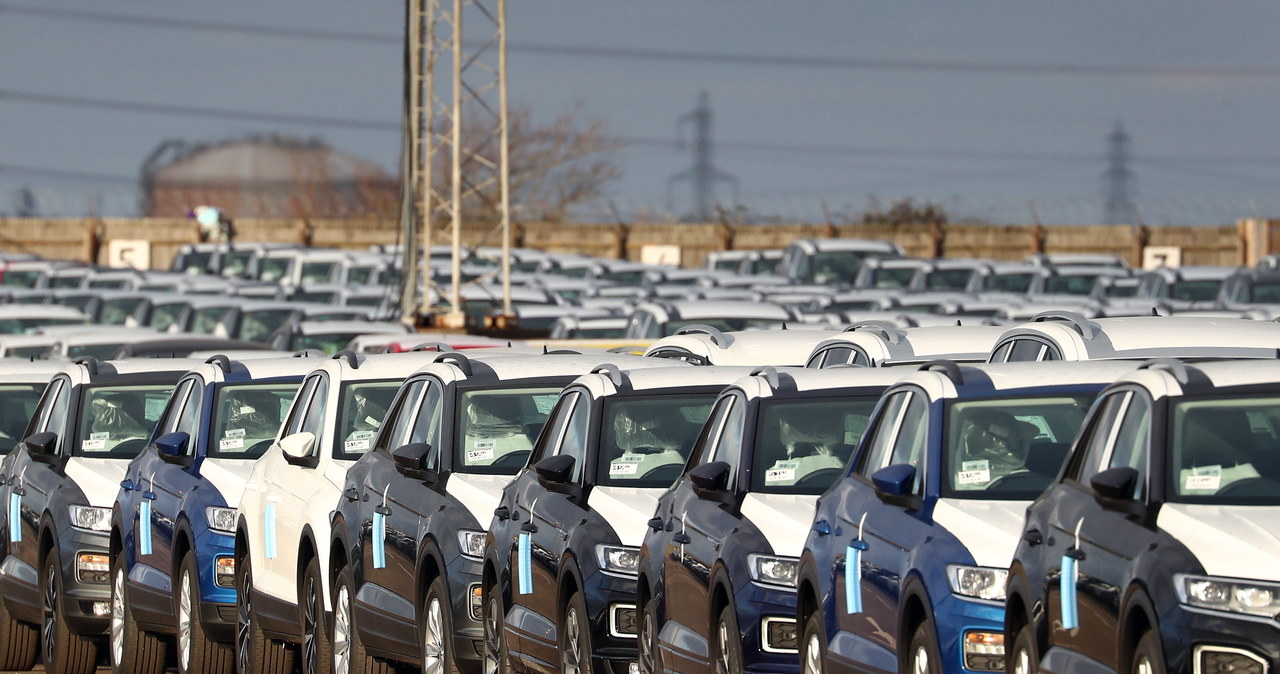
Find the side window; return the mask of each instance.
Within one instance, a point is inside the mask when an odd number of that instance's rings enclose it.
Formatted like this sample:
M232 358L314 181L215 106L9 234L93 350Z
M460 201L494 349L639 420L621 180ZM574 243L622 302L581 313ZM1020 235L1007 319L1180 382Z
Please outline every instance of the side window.
M1012 347L1012 342L1005 342L997 347L990 356L988 362L993 363L1002 363L1007 361Z
M1107 458L1107 454L1116 432L1116 422L1127 403L1130 392L1121 392L1109 395L1098 404L1089 426L1088 435L1082 439L1082 444L1079 458L1074 463L1072 472L1076 480L1087 485L1091 477L1102 469Z
M28 435L43 431L53 432L58 435L56 451L62 453L65 442L63 436L67 433L66 424L69 411L70 383L64 379L55 379L50 385L47 391L35 426Z
M1013 362L1031 362L1040 360L1044 345L1038 341L1027 339L1020 339L1013 342L1012 347L1009 353L1008 361Z
M530 466L548 456L554 454L566 427L573 409L573 404L576 400L576 393L562 395L550 415L540 435L530 458Z
M190 436L191 440L188 444L188 452L194 451L199 427L202 386L198 385L199 381L195 379L187 379L173 396L174 404L169 411L162 433L185 432Z
M437 468L437 460L442 450L440 437L443 401L442 387L434 380L427 380L425 393L415 415L409 437L405 439L405 443L425 442L430 445L432 449L428 456L428 468Z
M1041 356L1041 361L1058 361L1062 360L1061 355L1056 347L1047 344Z
M868 355L861 349L857 348L852 350L853 354L852 365L871 366L872 362Z
M924 471L923 459L927 439L928 423L927 406L922 395L907 392L909 398L903 413L899 431L890 456L889 465L906 464L914 466L916 470L912 492L918 495L922 490Z
M408 437L415 422L421 399L421 394L424 387L424 380L417 380L410 383L401 394L394 408L394 419L378 440L378 447L383 450L390 451L409 443Z
M909 393L899 392L891 395L884 403L864 446L859 462L858 474L868 476L887 465L888 456L898 429Z
M1119 425L1114 446L1107 464L1108 469L1126 466L1138 470L1139 478L1133 494L1134 498L1142 498L1145 494L1149 448L1149 433L1151 417L1151 406L1144 396L1135 393L1129 395L1129 400Z
M736 398L732 396L721 397L717 401L702 430L689 458L690 465L698 465L704 462L704 457L710 456L719 437L720 431L733 403Z
M731 466L729 485L735 484L741 459L744 429L745 401L737 396L726 398L729 404L722 428L711 455L706 461L723 461Z
M583 473L583 468L586 458L586 447L590 416L591 405L584 394L573 392L572 409L567 420L561 440L554 454L572 456L575 460L571 480L576 482Z
M323 435L328 393L328 380L320 375L317 382L305 415L302 420L300 430L313 433L317 438L316 443L317 447L323 446L324 439Z
M291 435L299 431L308 406L319 378L317 375L307 378L300 386L290 411L288 420L286 423L284 436Z

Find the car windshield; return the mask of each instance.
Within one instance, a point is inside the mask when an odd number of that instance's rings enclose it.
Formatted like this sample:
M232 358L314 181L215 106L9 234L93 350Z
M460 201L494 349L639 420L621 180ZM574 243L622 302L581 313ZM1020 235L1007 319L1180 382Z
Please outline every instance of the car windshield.
M668 488L682 473L686 461L716 398L716 393L666 395L657 397L615 398L608 401L604 407L596 484L603 485L656 488Z
M219 324L231 309L231 307L225 306L215 306L202 308L195 311L190 328L191 332L202 334L213 334Z
M187 304L179 302L178 303L162 304L156 305L152 308L152 312L148 322L148 327L161 331L167 330L176 323L182 311Z
M78 449L73 453L78 456L121 459L130 459L138 455L145 446L168 401L173 385L152 385L100 386L88 387L85 392L79 427Z
M0 334L30 334L40 327L62 325L86 325L88 321L82 318L10 318L8 319L0 319Z
M840 478L867 425L878 398L870 396L825 396L820 398L768 400L761 403L751 473L751 491L756 492L819 495Z
M1192 301L1212 301L1217 299L1222 284L1222 280L1199 280L1197 281L1185 281L1172 283L1169 287L1169 296L1173 299Z
M1059 275L1049 276L1045 282L1044 293L1052 294L1086 295L1090 293L1098 275Z
M287 275L293 264L293 259L286 257L267 257L259 261L258 279L264 281L278 281Z
M359 265L357 266L352 266L347 269L346 285L350 286L370 284L377 267L370 265Z
M713 317L694 319L668 321L663 327L663 335L672 336L682 328L693 325L707 325L720 330L724 332L775 328L781 325L782 321L775 319L739 317Z
M1138 288L1136 284L1113 284L1106 287L1103 293L1105 297L1114 298L1127 298L1136 296Z
M1258 303L1265 303L1269 304L1280 303L1280 283L1262 282L1257 282L1250 288L1248 301Z
M330 281L337 266L337 262L304 262L301 267L300 280L302 284L313 283L321 283Z
M455 472L498 474L514 474L525 465L533 444L546 421L561 390L557 387L520 388L473 390L461 393L458 408L458 437L462 440L455 443L457 454L453 463Z
M141 297L133 298L120 298L103 301L97 323L111 325L122 325L126 323L127 319L133 316L145 299Z
M293 351L300 351L310 349L318 349L331 357L362 333L354 331L352 332L315 334L309 335L301 334L297 335L289 349Z
M801 280L810 281L817 284L844 282L852 282L860 268L865 254L853 251L824 251L815 253L812 257L810 278Z
M113 342L101 343L68 345L66 349L66 355L70 360L84 356L91 356L100 360L110 360L125 342L121 341L115 341Z
M0 455L9 453L22 437L44 389L45 385L25 384L0 385Z
M969 269L946 269L944 270L936 270L928 274L926 278L926 287L932 290L950 290L961 291L965 289L973 271Z
M619 339L625 337L625 325L614 327L580 327L571 333L570 337L584 339Z
M223 277L237 277L244 274L249 262L253 257L253 251L228 251L221 255L219 261L221 268L218 270Z
M1171 414L1169 472L1169 501L1222 505L1280 505L1280 395L1265 395L1182 400L1176 403Z
M265 341L274 331L280 327L293 315L293 311L289 309L265 309L247 312L242 316L240 324L238 338L251 341Z
M4 348L2 353L4 357L11 357L35 359L44 359L49 356L50 346L46 345L15 347Z
M263 384L225 384L218 389L215 395L214 410L210 425L211 433L208 445L208 457L255 460L268 449L283 422L298 389L298 381Z
M72 289L79 288L84 279L84 275L80 274L70 275L54 276L49 279L48 287L52 289Z
M1028 396L1021 396L947 402L944 421L946 442L943 455L942 496L947 497L993 500L1032 500L1044 490L1057 475L1066 457L1069 447L1079 430L1094 396L1088 395Z
M339 459L356 460L370 448L403 379L346 383L342 386L334 456Z
M910 282L916 270L913 268L883 268L876 271L873 278L872 286L878 288L905 288Z
M1009 273L1005 274L994 274L986 278L983 284L984 290L1000 292L1026 293L1030 287L1034 274L1030 273Z
M212 252L196 252L192 251L183 255L181 262L181 271L195 274L202 273L207 269L212 256Z
M22 288L34 288L40 277L40 272L35 270L27 271L15 271L11 270L5 272L0 280L0 284L6 286L10 286Z

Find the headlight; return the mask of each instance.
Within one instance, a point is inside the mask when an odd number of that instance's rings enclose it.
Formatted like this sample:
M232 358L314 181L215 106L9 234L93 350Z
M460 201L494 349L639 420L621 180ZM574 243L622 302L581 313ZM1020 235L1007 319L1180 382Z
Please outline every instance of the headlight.
M771 585L784 586L790 588L796 587L797 583L799 562L797 558L771 556L756 554L750 554L748 558L749 573L753 581Z
M636 547L615 545L601 545L596 546L597 559L602 571L633 576L638 575L640 549Z
M236 530L237 510L233 508L219 507L211 507L206 507L206 520L210 529L217 532L234 535Z
M953 594L985 600L1004 602L1006 597L1005 588L1008 570L993 568L957 565L947 565L947 577Z
M1176 574L1174 578L1180 601L1185 604L1200 608L1272 618L1280 611L1280 585L1227 579Z
M109 508L74 505L69 507L71 525L77 528L100 532L106 532L110 531L111 510Z
M466 530L458 531L458 537L461 554L467 557L478 559L482 558L486 539L486 533L482 531Z

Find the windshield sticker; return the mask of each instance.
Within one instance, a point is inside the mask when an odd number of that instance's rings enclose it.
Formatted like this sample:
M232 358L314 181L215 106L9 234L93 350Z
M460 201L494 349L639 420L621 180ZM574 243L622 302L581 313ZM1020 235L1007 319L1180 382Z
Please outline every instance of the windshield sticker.
M364 421L369 424L375 428L380 428L381 424L381 421L371 416L366 416Z
M256 408L246 405L239 408L239 414L244 415L248 414L252 414L256 412Z
M466 460L468 464L474 464L484 462L490 462L495 458L495 453L492 447L492 443L490 443L488 448L468 450L466 453Z
M246 430L242 428L235 429L226 429L224 433L224 438L242 438L246 437Z
M1204 491L1209 490L1216 491L1220 488L1222 475L1222 468L1219 464L1210 466L1196 467L1190 469L1183 486L1185 490L1199 490Z
M82 449L87 450L100 450L105 448L106 443L106 439L90 439L82 441Z
M219 441L219 450L240 449L244 447L245 441L243 437L233 437L229 438L224 438Z
M158 419L160 415L164 410L168 402L168 392L166 392L163 397L149 397L145 400L144 409L144 416L149 420Z
M781 484L788 485L795 482L797 469L800 461L792 460L790 461L780 461L775 463L774 467L766 471L765 480L765 485L774 485Z
M361 438L357 439L349 439L344 442L344 450L349 452L354 451L368 450L371 446L371 440L367 438Z
M110 432L91 432L89 435L89 439L94 440L105 440L110 438Z
M986 484L991 482L989 460L962 461L961 470L956 475L957 484L964 485Z
M638 473L639 464L633 461L625 460L626 456L610 463L609 476L634 475Z

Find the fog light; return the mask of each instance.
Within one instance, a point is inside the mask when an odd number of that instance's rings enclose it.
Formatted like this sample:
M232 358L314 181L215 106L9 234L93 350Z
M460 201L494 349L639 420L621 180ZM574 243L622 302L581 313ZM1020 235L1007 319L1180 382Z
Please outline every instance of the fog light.
M77 555L77 563L76 574L79 581L89 583L107 583L110 569L108 556L104 554L85 553Z
M796 623L793 618L767 617L762 620L763 650L772 653L798 653L798 639Z
M635 638L637 634L637 610L635 604L611 604L609 615L609 634L616 638Z
M1266 662L1251 652L1238 648L1214 646L1196 646L1194 658L1197 671L1203 674L1224 674L1228 672L1243 674L1265 674L1267 670Z
M628 662L627 669L628 674L640 674L639 662Z
M110 614L110 602L100 601L92 602L92 613L98 617L104 617Z
M231 556L220 556L215 558L214 566L215 574L215 585L224 588L235 588L235 559Z
M471 584L468 589L469 601L469 615L475 621L480 622L482 618L483 594L482 589L480 584Z
M995 632L970 631L965 633L963 637L963 651L966 668L981 671L1005 671L1004 660L1005 650L1003 633Z

